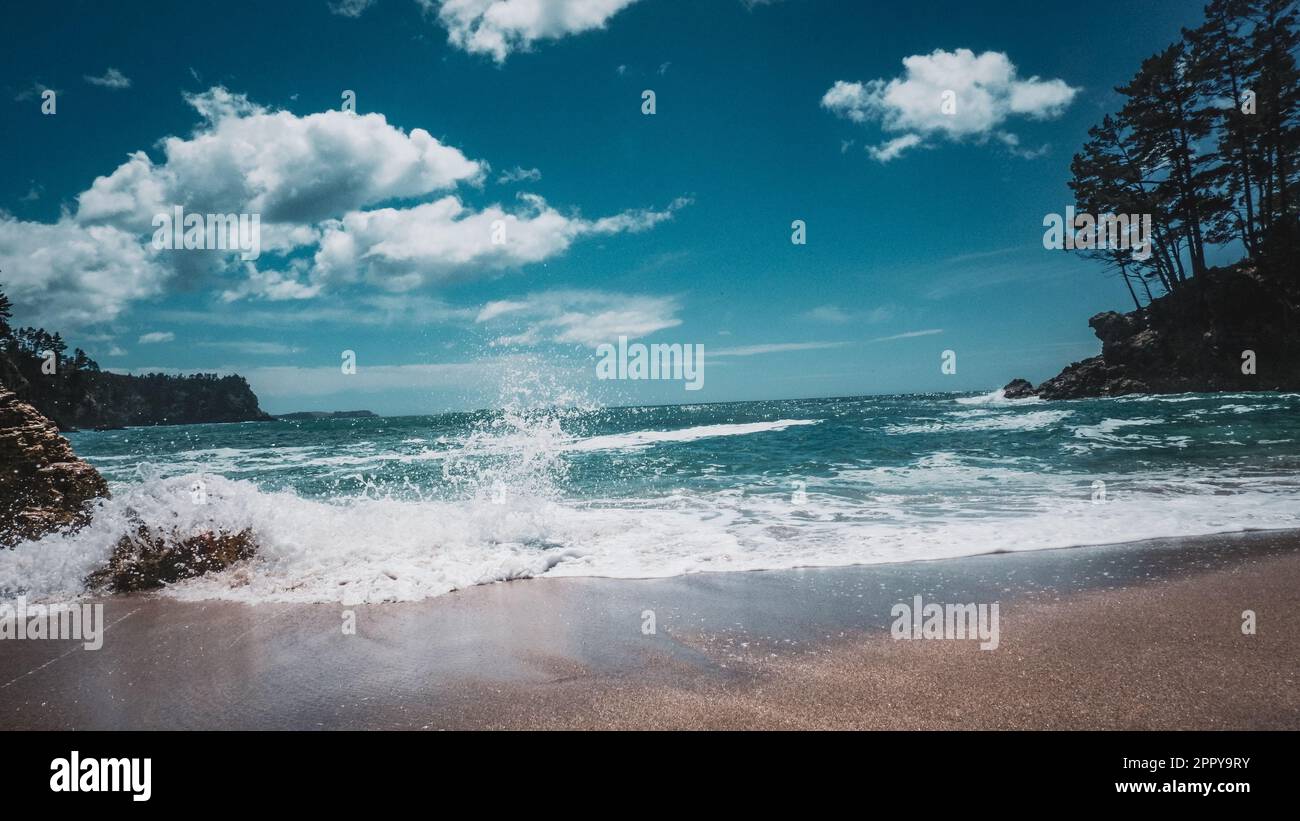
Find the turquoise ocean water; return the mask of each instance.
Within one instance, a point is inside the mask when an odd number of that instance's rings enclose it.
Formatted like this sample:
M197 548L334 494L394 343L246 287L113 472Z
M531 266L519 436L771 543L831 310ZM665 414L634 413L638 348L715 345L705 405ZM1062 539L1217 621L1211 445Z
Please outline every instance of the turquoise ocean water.
M114 492L87 528L0 553L0 592L45 596L76 594L86 573L105 558L117 536L137 522L184 531L252 528L262 548L245 566L177 585L167 595L259 601L378 601L418 599L474 584L545 575L648 577L695 572L923 560L1003 550L1039 549L1213 532L1300 527L1300 394L1196 394L1055 402L1006 400L995 394L937 394L630 408L540 407L428 416L162 427L70 434L75 449L103 472Z

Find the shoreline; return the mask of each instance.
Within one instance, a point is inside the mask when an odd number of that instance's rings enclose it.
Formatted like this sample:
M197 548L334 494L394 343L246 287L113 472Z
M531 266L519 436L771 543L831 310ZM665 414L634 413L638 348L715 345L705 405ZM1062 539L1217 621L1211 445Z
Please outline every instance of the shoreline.
M548 577L477 586L417 602L367 605L186 602L142 594L104 599L104 648L89 652L68 641L4 641L0 646L0 729L190 729L756 728L1300 729L1300 700L1294 650L1300 630L1300 531L1273 530L1085 547L980 554L962 558L842 567L699 574L648 580ZM938 603L996 602L1001 611L1000 646L987 652L970 640L896 641L890 637L891 607L916 595ZM1257 634L1241 634L1243 610L1257 613ZM345 610L355 615L356 635L343 634ZM643 632L650 612L655 633Z

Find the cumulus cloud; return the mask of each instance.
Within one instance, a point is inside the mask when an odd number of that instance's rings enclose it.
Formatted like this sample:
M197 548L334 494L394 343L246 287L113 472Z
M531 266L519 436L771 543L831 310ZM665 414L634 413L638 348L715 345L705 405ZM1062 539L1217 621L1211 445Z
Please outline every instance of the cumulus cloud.
M490 55L497 63L503 63L512 52L529 50L537 40L556 39L604 27L609 19L637 0L418 0L426 11L436 11L439 20L448 32L448 39L451 44L469 53Z
M175 340L175 334L172 332L149 332L139 337L138 344L155 344L171 342Z
M494 338L493 345L531 345L543 342L572 343L594 348L601 344L616 342L619 336L637 338L680 325L681 321L676 315L679 309L678 300L669 296L634 295L592 290L562 290L532 294L519 299L489 302L478 313L476 323L509 327L509 332Z
M162 139L157 159L139 150L76 197L76 208L52 224L24 222L0 211L0 264L9 294L24 314L59 328L114 320L131 302L158 295L171 286L197 285L219 276L228 280L219 292L226 302L247 299L280 301L312 299L332 285L363 282L399 292L426 284L495 273L562 254L579 238L646 230L667 219L689 200L678 200L662 210L636 209L594 219L554 208L535 195L522 195L515 206L491 205L475 211L454 192L460 186L480 187L489 167L417 127L408 132L389 124L383 115L332 111L303 115L268 109L223 87L185 97L202 119L191 136ZM152 244L155 215L172 214L178 205L187 214L258 214L262 256L256 263L238 260L238 250L156 250ZM517 179L537 179L536 171L515 169ZM416 204L368 209L404 199Z
M113 173L95 180L90 189L78 196L79 221L126 223L138 230L148 230L152 216L171 203L182 203L193 212L260 214L263 223L311 223L390 198L419 196L455 187L456 183L479 180L486 167L416 127L409 134L388 124L382 113L359 114L333 110L303 116L261 108L243 96L220 87L185 97L205 121L191 138L168 137L162 144L164 161L155 165L144 152L136 152Z
M0 263L6 294L14 301L24 322L58 328L64 323L79 325L116 319L131 302L159 294L170 274L157 263L154 253L142 245L134 234L109 226L84 226L66 216L52 224L16 220L0 213Z
M243 281L221 292L221 299L226 302L232 302L248 297L260 298L269 301L302 300L314 298L320 294L324 283L306 281L310 278L309 263L301 258L290 261L285 270L261 270L253 263L245 263L245 277Z
M86 82L98 86L115 90L123 90L131 87L131 80L123 74L120 70L111 67L101 76L83 75Z
M353 212L327 225L314 261L314 274L320 281L339 282L365 281L397 292L431 283L474 276L540 261L562 253L581 236L645 231L665 220L690 201L681 198L662 211L636 210L594 220L561 213L536 195L519 194L522 207L510 212L495 204L473 212L454 195L405 209L388 208Z
M909 56L903 60L904 74L900 77L859 82L836 81L820 100L823 107L855 123L878 123L883 130L899 134L868 150L877 161L888 162L934 139L985 141L993 136L1021 155L1018 138L1003 127L1013 116L1041 120L1058 117L1079 92L1061 79L1020 78L1016 67L1005 53L989 51L977 55L968 48ZM945 94L950 91L949 106L945 106Z

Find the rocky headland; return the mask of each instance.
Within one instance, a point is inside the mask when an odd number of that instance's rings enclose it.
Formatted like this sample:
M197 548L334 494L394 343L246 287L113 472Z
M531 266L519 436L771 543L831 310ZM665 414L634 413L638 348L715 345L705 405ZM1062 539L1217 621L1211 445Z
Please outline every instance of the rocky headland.
M1142 394L1238 391L1300 391L1300 301L1296 297L1294 277L1263 276L1250 262L1231 267L1208 271L1185 288L1153 300L1140 311L1098 313L1088 321L1102 345L1101 354L1071 364L1036 387L1024 379L1015 379L1004 388L1005 398L1067 399Z

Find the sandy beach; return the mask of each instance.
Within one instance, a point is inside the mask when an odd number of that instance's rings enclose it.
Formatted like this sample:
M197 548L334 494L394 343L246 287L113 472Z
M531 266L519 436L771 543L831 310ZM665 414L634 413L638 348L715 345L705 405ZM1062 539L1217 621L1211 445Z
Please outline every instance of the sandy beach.
M0 647L0 729L429 729L510 728L1179 729L1300 729L1300 534L1290 530L982 556L942 561L789 571L701 574L656 580L536 579L486 585L418 602L359 606L181 602L160 595L104 599L107 633L97 652L65 641L5 641ZM890 636L891 607L919 595L935 603L997 602L1001 610L998 649L983 650L972 640L895 640ZM1257 633L1242 634L1244 610L1256 612ZM356 635L343 634L344 610L355 612ZM644 632L653 611L654 633Z

